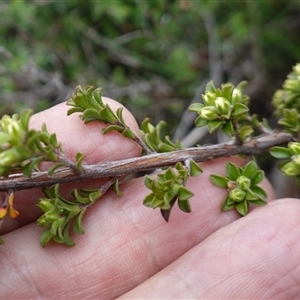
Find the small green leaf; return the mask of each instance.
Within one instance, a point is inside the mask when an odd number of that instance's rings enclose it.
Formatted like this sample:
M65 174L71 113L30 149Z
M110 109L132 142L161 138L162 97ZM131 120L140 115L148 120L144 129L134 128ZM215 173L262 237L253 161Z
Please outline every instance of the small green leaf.
M63 233L63 239L64 243L68 246L70 246L70 247L75 245L74 241L70 238L70 234L69 233L71 221L69 221L64 228Z
M267 196L266 192L265 191L265 190L258 186L255 186L251 187L251 190L262 199L265 199Z
M84 227L83 229L83 225L82 223L83 217L86 211L86 209L82 209L78 215L77 216L74 222L73 228L76 233L80 234L84 234L85 232Z
M254 178L254 175L255 177L257 170L258 172L258 168L256 164L252 159L251 161L249 161L243 169L242 174L244 176L250 179Z
M61 162L59 163L57 163L50 167L49 166L48 173L51 177L52 176L56 170L60 167L65 166L65 163Z
M255 200L249 200L251 204L253 204L259 206L266 205L267 203L265 200L261 199L257 199Z
M102 129L102 133L104 134L108 134L106 133L113 131L122 132L123 130L123 128L121 126L117 125L111 125L107 126L108 127Z
M178 200L178 205L180 209L184 212L189 213L191 212L191 209L190 204L188 200Z
M118 197L121 197L122 195L122 193L120 189L119 188L119 180L116 180L112 186L112 190L116 193Z
M229 180L229 179L223 176L215 174L211 174L210 177L210 181L215 185L222 188L226 188L228 187L227 184Z
M241 169L233 163L229 162L226 165L226 172L230 180L235 181L236 181L236 180L241 174Z
M76 167L78 170L78 171L82 172L83 168L82 167L82 162L85 157L85 155L79 152L76 154Z
M126 128L126 129L122 131L122 135L127 138L133 140L137 137L136 136L132 130L128 128Z
M249 108L245 105L241 103L235 103L234 106L232 113L233 118L234 117L238 117L242 115L243 114L247 113L249 110Z
M147 195L143 201L143 205L147 206L148 207L153 207L153 203L155 196L155 194L153 193L149 193L151 194Z
M245 141L245 139L251 135L254 131L252 127L250 126L242 126L239 130L239 136L241 140L241 141Z
M213 133L215 131L225 122L223 121L209 121L208 124L207 123L209 133Z
M208 121L204 119L199 116L198 116L195 121L195 126L198 127L202 127L208 124Z
M199 165L198 163L197 163L193 160L191 160L190 163L190 176L195 177L200 175L203 171Z
M206 106L205 105L201 103L194 103L190 105L189 108L190 111L197 112L197 113L202 109Z
M178 191L178 195L179 201L182 201L187 200L193 196L194 195L190 190L183 186L180 186Z
M222 127L222 132L226 135L230 137L233 136L235 132L234 129L233 125L231 121L227 121Z
M43 248L48 244L53 237L53 235L50 230L50 229L46 230L42 233L42 234L40 238L40 243Z
M101 197L102 193L101 194L100 189L99 191L98 189L94 191L89 194L89 199L91 203L93 203Z
M234 202L228 195L222 203L222 207L221 208L223 212L230 210L235 207L236 203L237 202Z
M260 170L259 169L256 173L256 174L251 180L251 185L254 186L260 183L264 178L264 171Z
M243 216L244 216L248 213L249 207L248 203L245 199L244 201L237 203L235 207L238 213L242 215Z
M276 146L277 147L272 147L269 151L270 153L273 157L281 159L290 158L291 156L290 150L288 148Z

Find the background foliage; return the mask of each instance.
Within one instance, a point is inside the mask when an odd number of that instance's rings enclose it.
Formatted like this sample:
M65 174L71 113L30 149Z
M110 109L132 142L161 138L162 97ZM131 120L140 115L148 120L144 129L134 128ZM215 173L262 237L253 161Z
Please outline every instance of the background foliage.
M300 4L299 0L283 1L271 0L261 1L155 0L147 1L137 0L133 1L113 0L84 1L78 0L62 1L15 0L0 2L0 115L30 107L37 111L65 100L78 84L100 86L104 87L104 94L125 104L134 114L140 122L147 116L154 124L163 119L167 121L174 137L182 139L192 128L195 115L186 111L191 102L199 100L207 81L214 80L216 87L222 82L231 81L234 85L244 79L249 82L245 91L252 99L251 108L262 117L270 117L273 110L270 100L275 90L279 88L294 64L299 61Z

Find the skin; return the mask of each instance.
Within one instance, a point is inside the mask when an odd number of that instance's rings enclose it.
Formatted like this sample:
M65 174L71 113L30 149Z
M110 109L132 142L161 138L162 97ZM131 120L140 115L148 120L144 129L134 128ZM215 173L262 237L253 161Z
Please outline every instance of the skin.
M227 158L201 164L204 172L200 177L189 179L188 186L196 195L191 199L192 213L186 215L175 206L168 223L163 220L159 211L147 208L142 205L142 199L149 193L143 184L143 178L133 179L121 185L123 196L119 199L112 191L105 194L86 214L84 219L85 235L73 236L77 245L71 248L51 243L44 249L37 243L42 230L33 222L41 213L36 207L37 198L42 194L37 190L20 191L16 197L16 207L21 215L13 221L5 220L1 230L5 245L0 247L1 274L0 295L1 299L53 298L58 299L115 299L119 297L123 299L297 299L300 293L300 202L296 199L283 199L274 201L274 195L270 185L266 180L261 185L268 193L268 205L254 208L246 217L240 218L235 211L221 213L220 206L226 194L224 190L212 185L209 180L209 174L214 173L224 174L225 163L229 160L242 165L243 161L233 158ZM66 116L67 108L65 104L61 104L33 116L31 126L38 129L45 121L50 132L56 132L66 154L73 159L77 151L87 154L85 163L95 163L99 161L120 159L138 156L142 150L133 142L125 139L116 132L104 136L99 132L103 125L94 123L85 126L77 115ZM138 134L138 127L132 115L125 110L125 118L129 126ZM104 183L104 179L86 183L83 186L96 187ZM65 194L73 187L69 184L62 186ZM116 109L119 105L112 100L104 99ZM78 183L72 185L80 187Z

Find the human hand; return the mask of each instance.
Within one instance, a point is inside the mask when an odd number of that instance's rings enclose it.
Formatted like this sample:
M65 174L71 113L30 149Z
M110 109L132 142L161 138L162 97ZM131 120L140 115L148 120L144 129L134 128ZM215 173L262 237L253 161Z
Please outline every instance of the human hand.
M300 203L294 199L271 201L274 197L272 189L266 180L262 184L268 194L269 205L262 207L257 207L246 217L241 218L233 211L222 213L219 208L227 192L209 183L209 174L214 173L224 174L224 167L228 159L221 159L202 164L204 172L201 176L189 179L188 186L196 195L191 199L192 213L186 214L174 207L168 224L163 220L158 210L152 210L142 205L142 200L149 191L144 187L142 178L131 180L121 185L123 196L118 199L114 193L108 192L85 214L84 223L86 234L74 238L77 244L73 249L51 243L43 250L38 242L41 231L33 222L40 213L35 204L41 193L36 190L17 192L15 208L20 211L20 217L12 222L6 222L3 227L5 245L0 247L1 261L1 279L0 294L3 299L45 298L74 299L80 298L105 299L118 298L135 299L216 298L227 299L255 298L266 299L283 298L287 299L298 298L300 291L300 271L298 267L300 260ZM86 153L86 163L95 163L100 161L122 159L140 155L140 148L116 132L103 136L100 131L103 125L94 123L84 125L76 115L66 116L67 107L62 104L33 116L32 126L38 128L45 122L50 132L56 132L65 152L70 158L74 158L76 152ZM125 111L125 118L132 129L138 133L138 127L129 112ZM100 186L104 181L102 179L89 182L90 187ZM232 162L243 164L238 158L230 158ZM73 186L68 184L63 186L66 192ZM106 98L112 107L117 104ZM88 183L79 183L84 186Z

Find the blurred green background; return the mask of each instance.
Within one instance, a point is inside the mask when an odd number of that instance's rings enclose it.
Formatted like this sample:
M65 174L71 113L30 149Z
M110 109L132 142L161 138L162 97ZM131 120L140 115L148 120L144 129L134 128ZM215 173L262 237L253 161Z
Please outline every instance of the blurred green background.
M0 114L17 112L26 107L39 111L68 99L77 84L103 87L103 94L121 102L134 114L139 122L148 116L155 125L161 119L168 121L168 130L174 138L186 138L192 130L195 115L186 110L193 101L199 101L208 81L213 80L217 86L226 82L238 83L243 80L248 80L248 85L245 91L251 98L251 108L262 117L270 118L272 114L271 98L275 90L279 89L293 65L300 61L300 1L258 0L217 1L203 0L137 0L133 1L119 0L98 0L93 1L73 0L68 1L42 0L1 0L0 8ZM206 132L201 129L191 141L185 143L188 147L202 139L200 143L221 141L222 137L207 140ZM273 182L282 182L273 170ZM281 190L291 190L286 183ZM274 170L272 165L267 168Z

